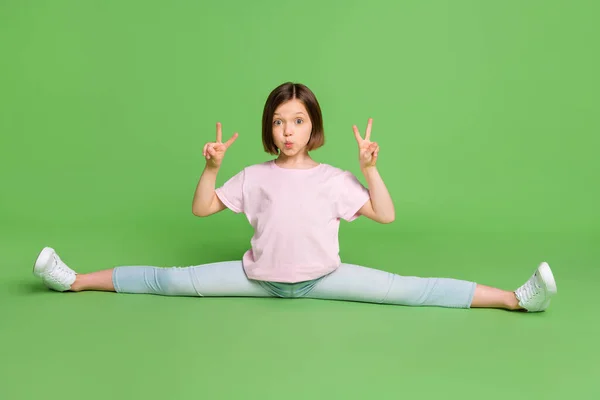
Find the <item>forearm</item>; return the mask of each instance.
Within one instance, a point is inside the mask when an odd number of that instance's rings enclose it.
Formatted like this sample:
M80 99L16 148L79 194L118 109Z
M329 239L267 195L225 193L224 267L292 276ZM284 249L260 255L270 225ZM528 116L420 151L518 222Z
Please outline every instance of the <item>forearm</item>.
M194 214L201 215L203 210L209 210L215 195L215 190L216 180L219 169L218 167L211 167L209 163L207 163L196 188L193 200L192 209Z
M387 188L376 167L372 166L361 170L366 179L370 195L371 203L374 211L381 220L390 222L395 220L395 210L393 202Z

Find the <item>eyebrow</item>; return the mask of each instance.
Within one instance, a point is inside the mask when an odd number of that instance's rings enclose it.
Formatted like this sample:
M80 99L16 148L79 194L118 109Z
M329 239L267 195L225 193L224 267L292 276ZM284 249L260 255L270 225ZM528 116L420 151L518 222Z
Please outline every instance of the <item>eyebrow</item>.
M293 115L302 114L304 115L304 113L302 112L297 112L297 113ZM279 113L274 113L274 115L282 115Z

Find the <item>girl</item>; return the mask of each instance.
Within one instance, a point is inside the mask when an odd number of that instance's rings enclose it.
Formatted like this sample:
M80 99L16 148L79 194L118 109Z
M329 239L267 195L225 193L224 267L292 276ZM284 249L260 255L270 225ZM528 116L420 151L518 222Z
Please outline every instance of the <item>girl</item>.
M529 280L514 291L507 291L457 279L408 277L352 264L341 263L339 256L338 231L340 220L352 221L361 216L383 223L392 223L395 217L394 204L376 167L379 145L371 140L372 119L369 119L364 138L353 125L354 134L358 145L360 168L367 182L368 190L349 172L313 160L308 152L324 145L323 121L319 104L312 91L304 85L287 82L275 88L267 98L262 117L262 139L265 151L278 157L272 160L245 168L215 190L216 178L227 149L236 141L238 133L223 143L221 123L217 123L216 141L205 144L203 151L206 163L193 198L192 211L195 216L206 217L228 208L235 213L244 213L254 229L250 248L240 260L185 267L124 266L80 275L66 265L51 247L44 248L35 261L33 272L51 289L58 291L76 291L93 290L178 296L225 296L306 298L343 300L413 306L435 306L461 308L483 307L534 312L546 310L557 288L548 263L541 263Z

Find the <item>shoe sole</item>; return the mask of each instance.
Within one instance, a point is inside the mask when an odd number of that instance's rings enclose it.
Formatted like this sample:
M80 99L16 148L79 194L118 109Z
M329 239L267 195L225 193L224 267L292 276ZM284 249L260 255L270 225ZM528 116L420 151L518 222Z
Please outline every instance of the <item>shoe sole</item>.
M538 270L547 288L551 295L557 294L557 288L555 280L552 272L548 263L542 262L539 267Z
M40 277L43 272L44 271L51 256L54 251L55 250L49 247L45 247L40 253L36 259L33 266L33 275Z

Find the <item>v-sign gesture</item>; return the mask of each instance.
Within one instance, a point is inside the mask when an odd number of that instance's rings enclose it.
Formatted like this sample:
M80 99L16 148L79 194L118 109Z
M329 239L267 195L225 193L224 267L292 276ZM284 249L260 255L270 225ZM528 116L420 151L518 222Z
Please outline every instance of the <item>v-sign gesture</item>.
M354 134L358 144L359 148L359 160L361 169L372 167L376 165L379 149L379 145L375 142L371 142L370 140L372 124L373 119L371 117L368 121L364 140L362 137L356 125L353 126Z
M217 123L217 127L216 142L210 142L205 145L203 151L203 155L206 159L208 164L212 167L220 167L226 151L237 138L239 133L235 133L226 143L222 143L222 127L221 123Z

